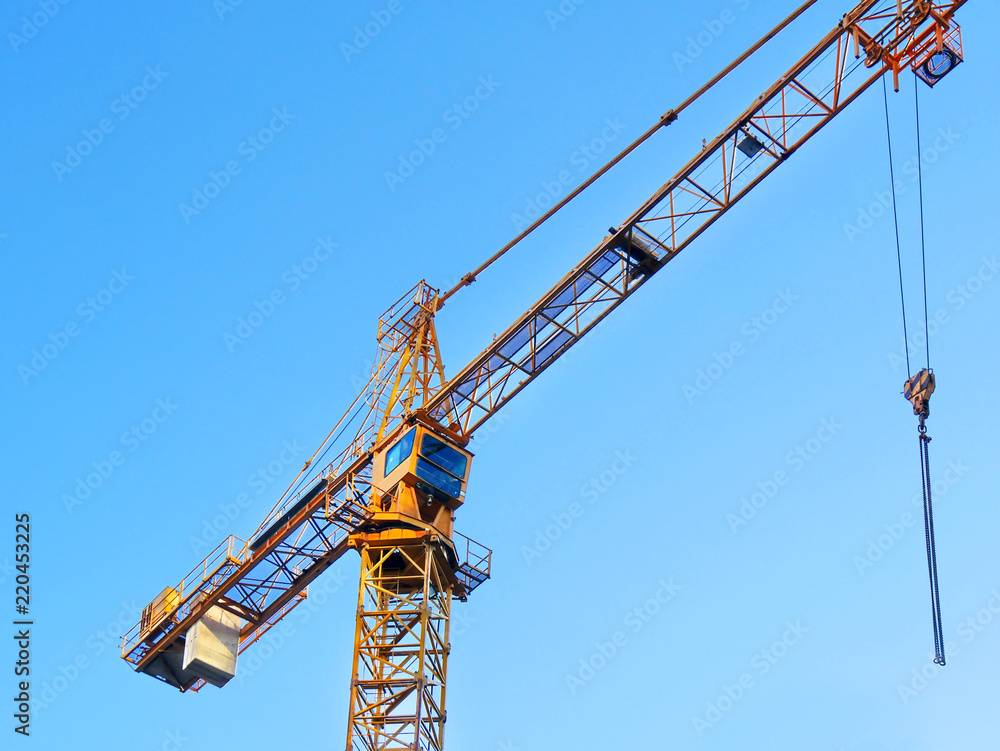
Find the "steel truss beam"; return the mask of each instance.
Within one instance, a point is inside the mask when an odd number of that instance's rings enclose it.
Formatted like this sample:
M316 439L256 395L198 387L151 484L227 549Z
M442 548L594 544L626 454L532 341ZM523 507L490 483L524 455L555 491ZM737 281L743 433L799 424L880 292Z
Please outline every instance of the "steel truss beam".
M449 650L449 629L452 591L446 554L441 545L416 532L412 540L386 544L360 536L361 571L347 745L348 751L417 750L442 751L445 717L445 691Z
M936 42L954 32L953 15L967 0L938 3L916 0L898 4L889 0L865 0L785 75L607 237L571 271L477 357L423 403L411 406L467 437L586 334L883 75L919 63ZM155 628L144 633L138 624L123 637L122 656L138 670L147 670L165 652L178 650L179 638L213 606L223 607L244 619L239 651L246 649L302 600L308 584L348 550L348 539L367 521L374 435L389 435L409 416L393 414L383 427L366 423L349 446L296 493L291 493L264 519L252 544L230 536L177 586L183 603ZM489 575L489 556L473 550L459 569L471 590ZM389 370L398 363L398 348L387 348L379 366ZM384 387L369 414L387 406ZM419 382L409 391L426 392L430 383ZM309 494L321 481L326 483L320 493ZM197 691L200 681L180 688ZM409 323L409 307L400 320Z

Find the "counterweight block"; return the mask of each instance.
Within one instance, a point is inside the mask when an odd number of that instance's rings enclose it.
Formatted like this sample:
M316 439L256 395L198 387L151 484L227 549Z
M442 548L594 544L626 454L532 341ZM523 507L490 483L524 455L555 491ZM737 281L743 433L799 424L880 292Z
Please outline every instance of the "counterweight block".
M184 647L182 669L193 673L216 687L222 687L235 676L240 638L241 619L220 607L213 607L187 632Z

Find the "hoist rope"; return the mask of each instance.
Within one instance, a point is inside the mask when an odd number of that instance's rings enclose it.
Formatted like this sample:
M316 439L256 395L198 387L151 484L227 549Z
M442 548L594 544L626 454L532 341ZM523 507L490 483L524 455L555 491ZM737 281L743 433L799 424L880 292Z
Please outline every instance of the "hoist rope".
M925 328L926 368L930 369L929 341L930 337L928 314L927 289L926 254L924 208L924 197L922 173L922 166L923 156L921 148L921 135L919 97L919 83L914 76L915 108L917 151L917 157L920 227L924 312Z
M902 316L904 341L904 349L908 376L910 375L909 344L907 330L904 287L902 269L900 234L895 182L893 154L888 102L887 85L884 75L882 79L884 94L885 110L891 184L890 191L892 198L892 206L895 229L895 236Z

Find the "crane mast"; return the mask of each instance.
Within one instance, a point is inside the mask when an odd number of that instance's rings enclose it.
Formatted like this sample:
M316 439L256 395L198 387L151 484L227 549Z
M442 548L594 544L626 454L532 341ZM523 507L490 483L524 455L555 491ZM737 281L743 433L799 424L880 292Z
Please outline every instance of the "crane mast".
M882 76L891 73L896 84L907 67L931 87L962 61L961 32L953 17L966 0L948 2L864 0L817 44L601 242L473 360L447 380L433 323L447 296L422 281L387 310L378 323L378 355L370 382L248 541L229 536L179 583L166 588L143 612L141 620L122 639L122 656L132 667L186 692L226 683L235 673L237 657L307 597L308 585L350 549L358 550L361 561L347 749L443 749L450 613L453 599L463 600L490 576L491 551L454 530L455 514L464 501L472 457L467 444L481 426ZM362 420L349 441L340 441L359 416ZM676 111L661 116L660 127L676 121ZM324 465L326 453L339 452Z

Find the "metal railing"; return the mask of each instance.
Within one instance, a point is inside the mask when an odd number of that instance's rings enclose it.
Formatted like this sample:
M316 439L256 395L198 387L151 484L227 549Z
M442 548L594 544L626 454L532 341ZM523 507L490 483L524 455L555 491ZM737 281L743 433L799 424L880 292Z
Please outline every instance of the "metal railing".
M490 577L492 551L488 548L466 536L456 532L453 537L453 542L459 561L457 573L466 590L466 595L471 592Z
M248 542L231 534L224 540L175 587L180 596L179 604L164 616L156 626L143 633L141 621L132 627L122 638L122 657L131 662L137 662L141 655L133 659L133 654L146 638L155 632L163 630L163 625L181 620L189 614L191 598L200 592L211 593L226 577L218 575L224 567L237 567L245 561L248 553Z

